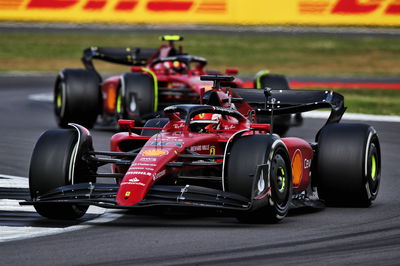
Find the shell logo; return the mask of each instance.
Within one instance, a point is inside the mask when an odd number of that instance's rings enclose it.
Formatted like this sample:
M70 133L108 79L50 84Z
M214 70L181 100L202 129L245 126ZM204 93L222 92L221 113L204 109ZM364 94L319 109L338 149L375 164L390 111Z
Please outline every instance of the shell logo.
M142 152L142 155L147 156L160 156L168 154L168 151L164 150L154 149L148 149L150 150L146 150Z
M292 161L292 175L293 185L294 187L298 187L300 185L303 171L303 162L301 150L297 149L294 154Z

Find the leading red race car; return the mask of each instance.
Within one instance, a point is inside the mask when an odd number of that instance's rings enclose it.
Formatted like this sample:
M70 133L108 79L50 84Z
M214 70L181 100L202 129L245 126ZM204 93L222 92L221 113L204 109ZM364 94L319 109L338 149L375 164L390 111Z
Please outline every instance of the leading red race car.
M87 129L77 124L69 124L70 129L48 130L39 138L32 156L29 177L31 200L20 204L33 205L39 214L49 218L62 219L75 219L84 215L90 204L108 208L157 211L176 208L188 211L209 211L218 215L232 215L245 222L276 222L283 219L291 206L302 206L321 207L321 203L338 206L369 206L377 196L380 180L381 159L379 139L373 127L363 124L338 123L345 110L343 97L337 93L325 91L293 91L249 90L245 97L261 106L255 111L269 115L303 112L319 108L331 108L331 114L326 124L316 135L316 142L311 143L296 137L281 138L270 132L273 125L253 123L235 109L206 105L175 105L163 109L168 121L163 128L143 127L140 135L133 133L135 126L133 120L120 120L119 125L127 131L115 134L111 139L111 151L97 151L93 149L91 135ZM112 173L99 173L98 167L111 163ZM95 181L99 178L117 179L116 183L102 184Z
M154 116L166 107L175 104L199 103L199 97L202 91L211 89L212 83L208 81L201 81L199 76L218 72L206 70L207 60L201 57L186 54L181 46L177 48L174 42L184 40L181 36L167 35L160 38L167 42L158 49L138 48L119 48L93 47L85 49L82 60L86 69L64 69L59 73L55 83L54 98L55 113L59 126L65 127L72 122L81 124L88 128L92 128L100 114L105 125L114 124L120 119L131 119L141 124ZM268 87L285 90L290 88L284 75L271 74L267 71L260 71L256 76L253 88L260 88ZM94 59L131 66L131 72L109 77L104 79L95 68L93 63ZM278 133L284 134L290 126L290 116L275 117L275 122ZM236 78L223 83L224 87L243 88L246 84L241 80ZM226 69L228 75L237 74L237 69ZM260 115L257 122L270 122L264 116Z

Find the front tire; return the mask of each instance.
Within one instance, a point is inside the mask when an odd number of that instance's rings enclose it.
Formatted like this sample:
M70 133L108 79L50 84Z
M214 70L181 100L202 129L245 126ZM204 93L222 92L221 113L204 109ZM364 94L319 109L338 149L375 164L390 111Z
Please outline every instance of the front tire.
M275 223L280 221L287 215L292 195L292 181L290 161L286 147L276 136L270 135L254 135L250 136L244 136L233 143L227 163L224 178L225 190L246 197L252 201L252 207L250 211L238 217L239 221L250 223ZM259 170L261 165L265 165L264 169Z
M318 135L318 151L316 169L316 179L319 197L325 201L327 205L336 206L370 206L372 202L377 197L380 182L381 160L380 146L378 137L373 127L363 124L330 124L321 129Z
M74 160L74 154L78 153L78 135L74 130L64 129L49 130L41 135L35 146L32 156L29 173L29 181L30 193L32 200L36 200L37 198L58 187L86 181L94 181L87 178L90 173L89 167L78 157ZM65 203L38 203L33 206L39 214L45 217L53 219L78 219L86 213L88 206Z

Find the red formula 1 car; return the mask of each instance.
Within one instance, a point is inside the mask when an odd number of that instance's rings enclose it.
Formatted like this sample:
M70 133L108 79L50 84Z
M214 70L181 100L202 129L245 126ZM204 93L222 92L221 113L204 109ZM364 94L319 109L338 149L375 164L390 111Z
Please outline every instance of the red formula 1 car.
M208 61L201 57L189 55L183 52L182 47L176 48L174 42L184 40L179 36L162 36L161 39L169 42L158 49L132 48L110 48L92 47L85 50L82 60L86 69L65 69L60 72L55 83L54 99L55 113L59 126L65 127L72 122L83 125L88 128L92 128L100 114L104 124L115 124L120 119L133 119L138 124L142 123L151 118L165 107L176 104L199 103L202 89L209 90L213 84L208 81L201 81L199 76L212 73L204 68ZM270 87L274 89L285 90L290 89L285 77L281 75L271 74L267 71L260 71L256 76L254 83L255 88ZM96 70L93 64L94 59L132 66L130 72L104 79ZM275 117L275 123L280 134L284 134L290 126L290 116ZM225 87L242 88L246 85L241 80L237 78L233 80L223 82ZM237 74L237 69L226 69L228 75ZM261 115L258 122L270 122Z
M77 124L69 124L70 129L49 130L42 134L36 145L32 156L29 177L31 200L20 204L33 205L39 214L49 218L62 219L80 218L91 204L108 208L154 211L168 210L176 208L187 211L209 211L213 214L234 216L245 222L277 222L284 218L291 206L302 206L321 207L321 203L339 206L369 206L377 196L380 180L381 157L378 137L371 125L339 123L345 110L343 97L337 93L325 91L275 91L249 90L245 96L260 105L256 112L272 115L302 112L320 108L331 108L331 114L326 124L316 135L316 142L311 143L296 137L282 138L269 132L274 125L253 123L235 109L206 105L175 105L163 109L168 121L163 128L143 126L141 134L132 133L135 128L133 120L120 120L119 125L127 130L116 134L111 139L111 151L97 151L93 149L91 135L87 129ZM99 173L97 167L111 163L112 173ZM107 184L95 182L100 177L118 181Z

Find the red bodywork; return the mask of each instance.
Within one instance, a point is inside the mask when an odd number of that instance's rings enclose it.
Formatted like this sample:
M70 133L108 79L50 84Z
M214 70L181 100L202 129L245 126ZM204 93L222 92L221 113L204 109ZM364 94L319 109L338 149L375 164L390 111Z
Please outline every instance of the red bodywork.
M131 71L145 74L151 76L150 70L156 77L159 89L158 98L159 105L157 109L161 111L164 107L179 103L199 103L199 96L202 94L202 90L211 90L213 82L209 81L201 81L199 76L211 74L204 69L204 65L196 64L193 66L186 66L180 69L172 67L174 62L161 62L154 64L154 60L157 60L169 57L171 51L175 49L172 45L162 45L157 53L147 60L148 64L142 67L132 67ZM121 86L121 76L112 76L103 81L101 85L103 115L113 116L116 112L116 106L118 90ZM247 85L241 80L236 78L231 82L225 82L223 86L235 88L243 88ZM234 75L238 74L237 69L227 69L225 74L230 75ZM185 94L174 94L174 92L179 92L183 89L187 90ZM245 107L243 114L251 107ZM241 108L237 108L241 112Z
M206 133L199 133L191 132L184 122L178 119L174 120L170 117L170 121L166 125L160 133L151 137L141 136L128 132L117 133L111 139L111 151L118 152L125 152L140 147L142 147L139 153L129 166L121 166L113 165L113 173L126 173L120 184L116 199L118 205L125 206L132 206L143 200L150 188L165 177L170 176L180 171L185 171L182 168L166 167L167 163L176 161L180 154L184 154L188 150L193 151L199 154L223 155L227 144L232 136L239 131L248 130L242 135L261 134L266 134L269 130L269 124L252 124L246 119L239 121L235 119L229 119L222 124L220 129ZM313 155L312 147L305 141L299 138L282 138L283 143L286 145L292 163L293 181L293 193L304 191L308 186L310 182L310 168ZM196 168L196 166L190 166L190 170ZM223 158L214 160L222 162Z

